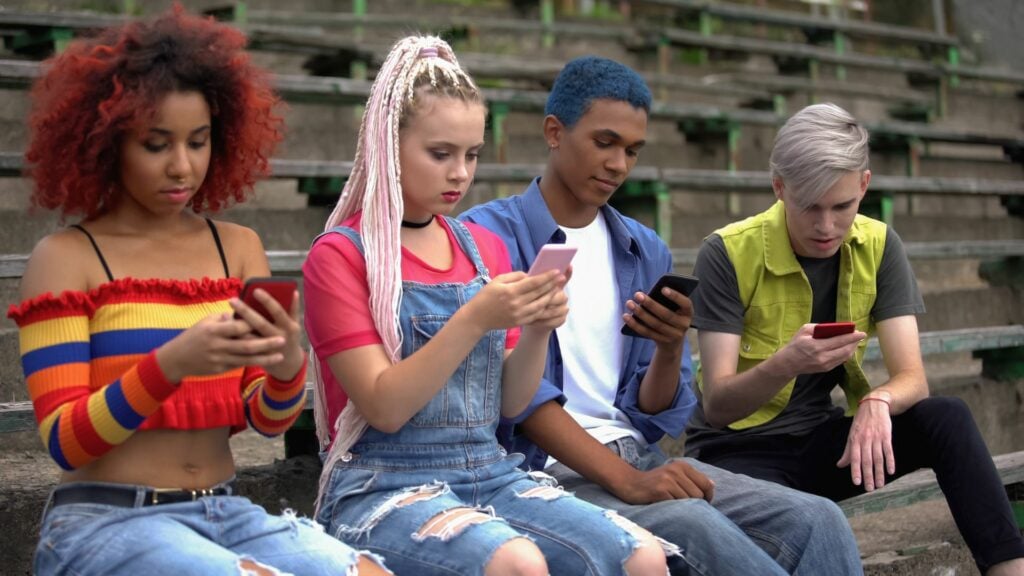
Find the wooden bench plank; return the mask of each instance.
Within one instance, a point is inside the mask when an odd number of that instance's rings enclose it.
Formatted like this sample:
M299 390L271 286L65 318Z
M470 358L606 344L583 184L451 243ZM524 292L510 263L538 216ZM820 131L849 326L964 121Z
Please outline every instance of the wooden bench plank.
M780 41L725 35L705 36L699 32L675 28L668 29L647 27L644 31L650 45L656 45L657 39L661 38L674 44L727 51L769 55L820 61L831 64L885 70L906 73L916 73L924 76L937 77L944 75L945 71L941 66L920 60L896 57L872 56L863 54L849 53L840 54L826 48Z
M809 28L841 32L849 35L907 42L922 43L945 47L958 45L958 39L954 36L917 28L880 23L828 18L795 12L748 6L723 2L710 2L706 0L641 0L641 4L652 4L675 8L693 12L703 12L716 17L733 20L801 28Z
M851 517L906 506L920 502L944 497L931 470L920 470L903 477L874 492L860 495L840 502L840 507L847 517ZM994 456L993 460L1005 486L1024 482L1024 451Z

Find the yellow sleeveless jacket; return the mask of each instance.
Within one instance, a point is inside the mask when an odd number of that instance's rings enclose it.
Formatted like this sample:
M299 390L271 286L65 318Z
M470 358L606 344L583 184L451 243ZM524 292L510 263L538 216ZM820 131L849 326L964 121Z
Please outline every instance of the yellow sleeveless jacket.
M784 206L781 200L763 213L729 225L715 232L722 238L730 260L734 266L745 313L737 368L738 373L750 369L785 346L800 327L811 320L813 296L810 284L792 249L786 224ZM837 295L836 322L855 321L858 330L873 336L875 328L870 313L876 298L876 278L883 254L887 229L884 223L858 214L840 249L840 266ZM845 363L846 376L841 385L847 397L848 415L856 412L857 402L871 390L861 366L867 340L860 344L854 357ZM769 422L779 414L789 402L796 380L791 380L774 397L749 416L729 425L730 429L741 430ZM698 373L698 386L703 381Z

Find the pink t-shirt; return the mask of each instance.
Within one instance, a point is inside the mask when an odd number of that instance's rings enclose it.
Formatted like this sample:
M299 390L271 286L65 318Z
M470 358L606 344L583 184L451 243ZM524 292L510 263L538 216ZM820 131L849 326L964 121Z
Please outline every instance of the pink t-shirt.
M329 421L332 425L347 402L347 397L325 361L332 355L357 347L382 344L382 340L374 325L369 306L369 291L365 260L354 244L342 234L327 234L315 242L303 266L305 311L305 331L320 361L319 368L325 384ZM443 218L438 218L446 232L453 252L453 266L445 270L434 268L406 249L402 249L401 274L403 280L429 284L453 282L466 283L477 275L470 257L459 248L458 241ZM498 236L473 223L464 223L470 231L491 278L512 270L506 246ZM358 212L344 221L341 225L360 231L362 213ZM518 341L520 328L507 330L506 349L513 349Z

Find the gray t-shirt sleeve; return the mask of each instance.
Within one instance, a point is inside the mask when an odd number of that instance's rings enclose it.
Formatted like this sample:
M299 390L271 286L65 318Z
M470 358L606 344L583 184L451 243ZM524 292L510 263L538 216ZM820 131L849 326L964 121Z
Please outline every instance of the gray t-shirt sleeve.
M743 333L745 310L740 298L737 278L734 266L729 258L722 238L715 233L706 238L699 251L693 273L700 281L698 288L691 297L694 308L694 315L691 324L699 330L729 333L740 335Z
M888 227L882 259L876 279L876 299L870 315L876 323L893 317L925 313L925 307L903 244L896 231Z

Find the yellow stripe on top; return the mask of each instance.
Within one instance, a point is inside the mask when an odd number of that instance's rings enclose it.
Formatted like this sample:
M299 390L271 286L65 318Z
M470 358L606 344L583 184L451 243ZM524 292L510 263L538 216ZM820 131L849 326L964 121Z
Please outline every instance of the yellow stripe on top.
M73 315L44 320L19 327L20 352L22 356L31 352L54 345L89 341L89 318L84 315Z
M176 329L183 330L192 326L202 319L216 313L232 312L227 299L195 304L184 305L157 303L141 303L131 302L103 305L96 311L90 328L93 333L135 329L144 326L149 329Z

